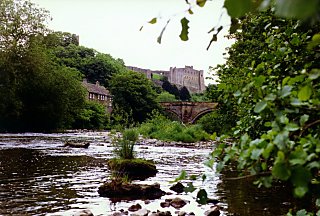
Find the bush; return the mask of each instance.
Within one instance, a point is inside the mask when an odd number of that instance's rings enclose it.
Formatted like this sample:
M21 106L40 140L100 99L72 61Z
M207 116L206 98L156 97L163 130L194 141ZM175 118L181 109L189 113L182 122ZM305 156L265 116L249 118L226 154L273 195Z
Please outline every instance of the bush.
M153 115L153 117L146 122L141 124L138 130L143 136L153 138L165 141L174 141L189 142L194 142L202 140L209 140L209 134L204 131L200 125L196 125L186 126L176 121L172 121L157 113Z
M106 110L105 106L94 101L87 101L84 108L78 114L73 126L73 128L82 129L96 129L100 130L102 129L106 129L110 127L110 119L109 115Z

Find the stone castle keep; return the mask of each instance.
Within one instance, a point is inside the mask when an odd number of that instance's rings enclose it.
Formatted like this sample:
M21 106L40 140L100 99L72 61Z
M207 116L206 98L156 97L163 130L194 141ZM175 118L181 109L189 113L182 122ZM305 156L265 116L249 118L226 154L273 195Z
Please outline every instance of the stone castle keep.
M144 73L147 77L148 79L152 79L154 75L155 74L167 77L169 82L172 84L174 84L179 88L183 87L184 86L188 89L190 93L202 93L205 89L206 88L204 82L203 70L196 70L191 66L186 66L183 68L170 67L169 71L156 70L144 69L136 67L128 66L127 67L127 68L133 71Z

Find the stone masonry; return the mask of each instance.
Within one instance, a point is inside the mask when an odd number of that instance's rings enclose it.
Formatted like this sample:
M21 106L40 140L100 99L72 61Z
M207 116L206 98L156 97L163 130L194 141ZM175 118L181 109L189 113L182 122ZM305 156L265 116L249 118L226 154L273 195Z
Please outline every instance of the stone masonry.
M183 87L184 86L188 89L190 93L202 93L205 89L203 70L197 70L192 67L194 66L186 66L183 68L170 67L170 70L168 71L155 70L145 69L140 68L131 66L127 66L128 69L134 71L142 73L144 73L148 79L152 79L153 74L156 74L167 77L169 82L172 84L174 84L179 88Z

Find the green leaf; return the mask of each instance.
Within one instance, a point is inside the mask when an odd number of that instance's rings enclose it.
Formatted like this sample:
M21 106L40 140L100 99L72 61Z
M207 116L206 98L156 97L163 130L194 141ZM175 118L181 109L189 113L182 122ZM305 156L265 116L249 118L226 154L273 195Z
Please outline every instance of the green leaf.
M259 113L264 110L267 106L267 102L265 101L259 101L261 102L257 103L254 109L254 112Z
M207 204L208 196L207 198L207 193L204 189L200 189L197 194L197 196L196 201L200 204L204 205Z
M319 207L320 207L320 199L319 197L316 201L316 206Z
M299 90L298 95L299 100L304 101L308 100L311 96L312 94L312 90L311 86L307 85L303 87Z
M252 9L253 11L253 4L252 0L225 0L224 6L227 10L229 15L233 18L240 17L244 16L246 13L251 11Z
M157 39L157 41L160 45L161 44L163 33L164 33L166 28L168 25L170 21L170 19L169 19L164 27L161 32Z
M202 176L202 182L204 182L207 178L207 177L204 173Z
M275 95L271 93L272 94L268 94L264 99L264 100L269 101L274 101L276 99L276 95Z
M304 209L299 210L296 214L296 216L308 216L308 214L306 210Z
M287 86L284 86L281 90L279 94L279 97L282 98L286 97L291 94L292 86L291 86L285 85Z
M187 178L187 172L184 170L182 170L180 174L175 180L170 182L170 183L177 182L183 180Z
M306 186L297 186L299 187L295 187L294 190L294 195L299 198L302 198L308 191L308 187ZM299 215L297 211L297 216ZM304 215L303 213L302 215ZM308 215L307 213L306 215Z
M285 130L291 131L295 131L300 129L300 128L297 124L293 123L290 123L285 126Z
M278 133L275 138L274 141L274 142L279 149L281 150L285 149L288 138L288 134L290 134L286 131L281 131L283 132Z
M307 0L306 4L306 0L276 0L275 9L275 11L276 15L291 18L295 18L304 19L316 14L318 7L318 0Z
M152 19L147 23L154 24L157 22L157 18L154 18Z
M288 82L291 77L287 76L289 77L285 77L282 82L282 85L284 85Z
M291 181L292 183L295 187L294 192L295 196L299 197L299 198L303 197L308 190L308 185L310 182L312 178L312 175L308 169L302 166L298 166L292 170Z
M304 104L299 100L300 99L295 98L293 98L290 103L291 105L296 106L300 106Z
M233 94L235 97L239 97L241 95L241 91L239 90L238 90Z
M319 76L320 78L320 69L314 69L310 72L309 77L309 79L313 80L318 78ZM320 33L319 36L320 38Z
M281 162L278 162L277 164L276 162L272 169L272 174L274 177L284 181L288 180L291 174L290 168L289 170L285 163Z
M218 33L214 34L213 34L208 46L206 49L209 50L210 47L212 43L217 41L218 37L217 39L217 35Z
M197 189L193 186L192 182L189 182L186 187L183 188L185 189L183 189L185 193L191 193L195 191Z
M188 27L189 20L184 17L185 18L182 18L180 22L181 22L182 29L180 34L179 36L182 41L186 41L190 38L188 38L188 33L189 25Z
M203 7L205 4L207 0L197 0L196 3L198 6Z
M212 169L215 161L213 160L215 159L211 159L204 162L205 167L206 166Z
M260 156L264 150L265 149L253 149L251 153L251 157L249 157L253 160L258 160Z
M305 114L301 116L300 119L299 124L300 122L300 126L304 125L309 119L309 115Z

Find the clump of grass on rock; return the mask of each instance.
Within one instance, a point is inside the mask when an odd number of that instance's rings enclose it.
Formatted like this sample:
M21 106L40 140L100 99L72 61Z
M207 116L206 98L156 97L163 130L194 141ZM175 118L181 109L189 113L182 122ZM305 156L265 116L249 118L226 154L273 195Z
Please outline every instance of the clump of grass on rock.
M108 160L107 164L110 170L118 175L122 176L126 176L130 179L138 179L142 180L155 175L157 171L156 167L153 161L137 158L135 156L134 147L138 139L139 135L138 130L134 128L130 129L125 129L121 136L117 137L113 139L115 158Z

